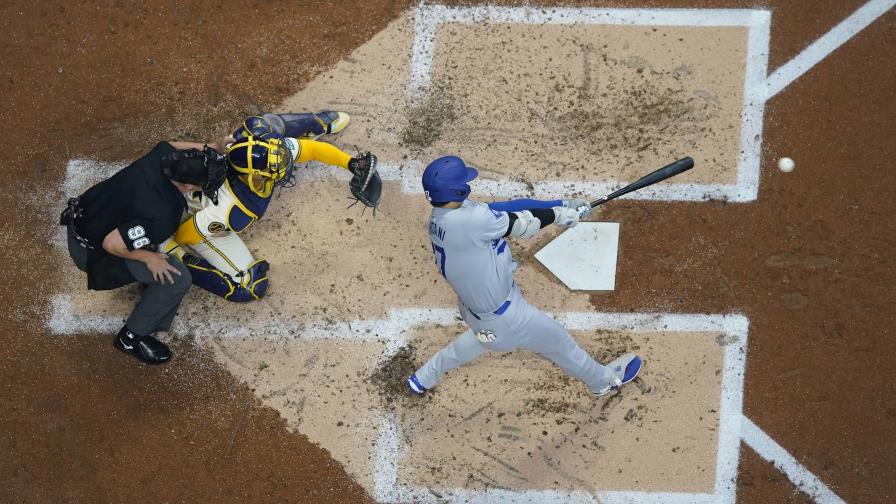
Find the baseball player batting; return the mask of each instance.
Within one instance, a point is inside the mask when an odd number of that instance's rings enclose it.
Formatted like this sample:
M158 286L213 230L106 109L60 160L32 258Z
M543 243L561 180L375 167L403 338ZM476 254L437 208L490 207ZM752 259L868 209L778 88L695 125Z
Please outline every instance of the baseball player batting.
M330 144L315 140L322 135L338 133L348 125L350 118L345 112L325 111L317 113L266 114L248 118L232 135L212 145L219 151L225 152L229 167L225 182L213 198L198 192L187 198L190 217L179 226L174 237L163 244L162 251L178 255L191 272L194 284L229 301L242 302L257 300L265 295L269 286L268 272L269 264L266 260L256 260L238 234L264 215L276 187L295 184L294 165L314 160L344 168L354 174L350 184L350 192L366 206L377 207L383 184L376 170L376 157L368 152L353 157Z
M581 218L590 214L592 209L588 201L579 199L546 201L523 199L485 204L467 199L471 191L469 184L479 173L456 156L445 156L430 163L423 173L422 182L426 197L433 207L429 225L429 232L436 265L458 296L460 315L470 328L437 353L405 381L412 394L422 394L436 385L443 374L473 360L487 350L503 352L520 347L531 350L553 362L570 375L584 382L595 396L603 396L633 380L641 370L642 360L634 353L625 353L605 366L598 363L578 345L564 327L526 301L513 279L517 264L513 259L506 237L534 237L539 230L551 224L566 228L575 226Z

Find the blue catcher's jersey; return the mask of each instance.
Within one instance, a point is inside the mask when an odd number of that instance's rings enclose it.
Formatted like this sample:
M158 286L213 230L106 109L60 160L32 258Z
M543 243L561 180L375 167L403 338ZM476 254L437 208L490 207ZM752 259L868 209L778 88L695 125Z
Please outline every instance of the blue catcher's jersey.
M223 232L230 231L240 232L264 215L270 202L270 197L262 197L254 192L233 173L229 173L226 182L218 191L218 203L214 204L211 199L206 197L201 193L194 193L188 198L189 212L194 214L197 228L203 236L213 236Z

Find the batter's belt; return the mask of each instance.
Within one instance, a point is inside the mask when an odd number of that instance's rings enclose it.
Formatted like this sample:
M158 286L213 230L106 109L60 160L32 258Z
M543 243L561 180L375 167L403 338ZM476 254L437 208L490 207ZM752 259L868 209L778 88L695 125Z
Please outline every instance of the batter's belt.
M515 281L512 285L512 288L510 292L506 297L504 303L500 305L497 309L489 312L481 313L483 312L478 313L473 311L465 305L464 306L471 315L478 320L482 320L483 316L497 315L501 315L507 311L511 304L511 300L513 295L516 288Z

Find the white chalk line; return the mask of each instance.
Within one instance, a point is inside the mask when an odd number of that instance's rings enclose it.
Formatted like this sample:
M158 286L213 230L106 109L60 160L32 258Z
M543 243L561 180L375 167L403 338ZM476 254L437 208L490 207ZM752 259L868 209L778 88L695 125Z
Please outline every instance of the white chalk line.
M783 472L796 487L820 504L845 504L845 501L838 496L812 473L802 465L788 452L749 419L743 417L742 434L744 442L762 458L772 463L778 469Z
M323 321L300 322L254 318L235 327L231 320L207 320L202 317L181 316L176 319L172 330L179 333L190 334L197 338L256 338L260 339L309 341L327 339L360 342L383 341L387 343L387 348L396 350L406 341L405 333L423 325L449 325L459 321L456 309L429 308L390 309L385 319L379 319L331 322ZM59 294L49 297L49 311L46 323L52 333L62 335L92 332L116 332L121 326L128 313L100 315L79 313L71 295Z
M517 181L488 179L480 177L474 181L476 193L486 197L531 197L545 199L560 199L575 194L593 197L606 195L628 184L630 182L609 180L600 181L567 180L545 181L535 181L530 184ZM747 173L738 175L740 181L737 185L719 184L668 183L654 185L626 195L619 199L657 201L698 201L725 200L733 202L743 202L755 200L755 192L758 187L758 160L755 165L754 175ZM418 161L413 164L409 164L382 175L383 180L401 180L402 192L410 194L423 194L421 179L424 164Z
M583 491L530 490L523 492L499 489L490 489L479 491L460 489L426 489L401 487L389 493L387 499L382 500L377 497L378 502L402 504L440 504L444 503L467 504L720 504L719 500L713 494L646 492L624 492L610 491L593 494Z
M401 437L400 428L394 413L386 412L381 416L375 449L374 472L374 486L373 497L378 502L388 502L394 494L397 483L398 470L397 462L403 454L400 438Z
M531 185L514 181L479 178L475 182L477 193L484 197L504 198L527 197L546 199L560 199L575 194L591 197L606 195L628 184L628 182L611 180L599 182L577 180L536 182ZM744 185L708 184L659 184L625 195L619 199L657 201L708 201L712 200L749 201L754 185L747 180ZM68 196L80 194L88 187L125 167L125 163L103 163L88 159L74 159L69 161L68 168L69 174L63 187L64 194ZM399 165L381 162L377 167L383 181L400 183L401 193L423 195L421 180L424 164L415 160ZM295 171L299 183L330 178L349 180L352 176L343 169L312 161L308 167ZM65 229L57 231L54 244L65 249Z
M766 80L766 100L771 99L790 84L804 74L838 48L896 5L896 0L870 0L789 61L774 71Z
M754 201L758 195L760 172L761 140L771 17L769 11L738 9L622 9L501 7L491 6L469 7L432 6L418 6L415 19L415 34L411 50L411 69L407 92L411 102L422 100L431 84L437 30L440 23L512 23L537 25L554 24L587 24L653 26L701 26L705 27L746 26L748 36L737 180L735 184L695 184L667 183L641 190L626 196L629 200L696 201L721 200L736 202ZM520 182L492 181L479 180L477 184L477 192L508 197L531 196L542 198L556 198L568 195L571 188L589 195L603 195L630 183L626 181L602 181L598 182L564 181L533 182L531 187ZM419 182L414 181L402 187L405 192L420 192Z
M737 172L737 181L732 190L736 193L728 200L739 202L753 201L758 197L761 167L760 168L765 99L765 77L767 72L770 42L770 30L771 16L768 11L756 11L753 16L754 22L747 31L747 40L740 138L740 153Z
M724 334L730 339L724 349L724 366L722 380L719 418L718 445L714 491L720 502L732 503L736 502L736 483L739 464L741 429L741 421L743 409L743 397L749 321L746 317L739 315L729 315L722 321L725 326Z

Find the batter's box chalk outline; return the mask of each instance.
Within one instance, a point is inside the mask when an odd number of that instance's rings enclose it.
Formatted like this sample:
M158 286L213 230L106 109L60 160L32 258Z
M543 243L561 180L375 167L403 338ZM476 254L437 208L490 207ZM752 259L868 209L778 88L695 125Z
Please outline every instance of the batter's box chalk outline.
M431 82L437 29L441 23L484 24L509 23L539 25L576 25L581 24L647 26L727 27L740 26L747 28L747 42L739 158L736 184L665 183L628 194L625 198L644 200L687 201L725 200L733 202L751 202L758 197L762 128L766 89L771 15L769 11L744 9L632 9L501 7L497 6L453 7L438 5L422 5L417 8L414 23L414 37L411 52L411 74L407 89L409 100L416 101L425 95ZM570 189L595 196L607 194L632 182L611 180L597 182L567 181L534 181L531 187L522 183L480 180L477 184L477 191L508 197L531 196L548 199L554 199L569 195ZM410 192L422 192L418 182L402 186ZM419 180L420 173L408 174Z
M572 330L596 330L646 332L717 332L724 334L723 368L720 399L717 455L713 493L644 492L638 491L600 491L596 495L586 491L522 490L491 489L483 491L475 491L459 488L427 488L404 486L397 484L400 469L398 464L407 449L402 443L401 427L395 414L387 413L381 417L376 447L374 475L374 497L382 503L439 503L443 502L487 504L594 503L706 503L725 504L734 502L741 436L744 375L749 321L745 316L738 314L720 315L686 314L565 312L552 314L560 323ZM455 310L395 310L392 315L414 324L393 335L397 341L387 349L383 358L387 358L405 343L405 335L415 327L457 322ZM426 313L434 317L427 321Z
M742 414L744 376L749 322L745 315L568 312L555 314L558 321L573 330L599 329L621 331L720 332L726 336L719 415L719 427L714 492L710 494L616 491L599 492L596 496L585 492L565 492L546 490L513 491L497 490L474 492L462 489L441 489L439 499L427 488L397 486L398 464L403 452L399 424L392 414L384 412L381 418L375 450L374 495L382 503L422 502L493 503L705 503L728 504L735 502L736 480L741 440L783 472L801 490L820 503L840 504L844 502L782 447ZM386 318L337 322L253 320L239 327L226 320L178 316L172 328L176 333L193 335L201 345L203 338L241 338L252 337L276 340L288 339L299 341L331 340L361 342L378 341L386 343L381 359L387 359L407 343L408 337L416 328L434 325L452 325L460 322L456 309L436 308L389 309ZM50 297L46 325L53 334L66 335L96 332L112 334L119 329L127 314L80 314L71 295L59 294Z

